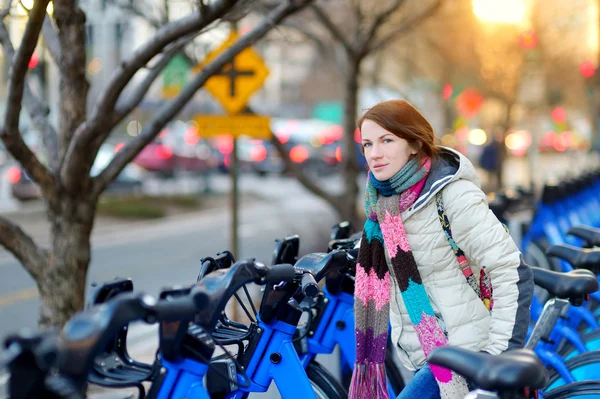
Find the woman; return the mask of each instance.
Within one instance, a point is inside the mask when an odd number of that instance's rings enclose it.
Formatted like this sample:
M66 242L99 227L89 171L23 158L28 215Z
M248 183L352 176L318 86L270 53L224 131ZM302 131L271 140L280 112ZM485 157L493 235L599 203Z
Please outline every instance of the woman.
M436 347L447 344L494 354L523 346L529 320L529 309L533 293L533 279L531 271L522 261L521 254L503 226L489 209L473 166L466 157L450 149L435 145L433 129L426 119L407 101L394 100L380 103L369 109L358 122L364 152L369 168L365 200L366 220L360 245L356 274L355 295L355 310L357 357L350 393L351 398L388 398L385 379L384 360L389 320L392 327L391 337L405 366L409 369L418 371L400 395L402 399L464 398L468 391L466 380L447 369L426 365L427 354Z

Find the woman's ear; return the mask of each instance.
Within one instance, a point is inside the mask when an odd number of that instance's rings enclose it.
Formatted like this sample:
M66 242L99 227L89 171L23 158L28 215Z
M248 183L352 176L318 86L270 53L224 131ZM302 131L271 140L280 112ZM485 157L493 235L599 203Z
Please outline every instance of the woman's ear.
M417 155L421 150L422 146L422 142L418 141L414 141L416 142L410 144L410 150L411 155Z

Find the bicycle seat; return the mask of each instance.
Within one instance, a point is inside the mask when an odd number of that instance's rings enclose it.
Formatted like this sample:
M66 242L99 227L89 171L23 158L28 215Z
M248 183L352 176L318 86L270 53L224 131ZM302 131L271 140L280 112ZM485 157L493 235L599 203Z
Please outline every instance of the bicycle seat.
M586 296L594 292L598 289L598 282L596 276L588 270L575 270L568 272L557 272L533 266L530 266L533 272L535 284L547 290L552 295L558 298L567 299L571 302L576 305L583 301Z
M303 256L295 265L296 268L307 270L311 272L317 282L321 280L325 276L330 273L343 270L352 266L353 262L349 259L348 259L345 251L333 251L328 253L313 253Z
M546 385L549 377L548 371L532 351L524 349L511 350L495 356L486 353L476 352L456 347L442 346L432 351L428 358L429 363L445 367L454 371L472 381L480 388L491 391L498 391L521 390L525 388L540 389Z
M596 274L600 274L600 249L584 249L569 245L563 244L552 245L547 251L548 256L557 257L566 261L572 265L576 269L586 269Z
M568 230L568 234L573 235L580 238L584 240L588 246L600 246L600 229L591 227L591 226L580 225L578 226L573 226Z

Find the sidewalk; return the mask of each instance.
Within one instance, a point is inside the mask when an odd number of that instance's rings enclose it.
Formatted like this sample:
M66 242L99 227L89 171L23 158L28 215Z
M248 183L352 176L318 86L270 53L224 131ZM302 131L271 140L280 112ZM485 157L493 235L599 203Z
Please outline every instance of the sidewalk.
M202 209L186 211L179 214L158 219L133 221L102 216L97 216L92 234L92 244L96 245L134 237L144 231L147 235L149 225L163 230L168 227L177 229L188 220L195 219L201 215L211 215L216 218L229 220L231 214L230 197L231 181L227 175L216 175L211 178L211 191L213 196L200 193L199 196L207 196ZM313 207L329 207L326 203L310 194L294 178L278 177L261 178L249 175L243 175L239 182L240 202L239 200L240 211L247 211L247 208L258 205L277 207L281 201L285 201L286 208L290 211L305 209L307 205ZM50 226L47 220L45 206L42 200L20 204L19 209L3 213L0 206L0 216L5 217L20 227L33 238L38 245L45 246L50 245ZM198 179L185 179L178 182L164 182L165 187L171 194L188 193L200 191L204 183ZM4 248L0 246L0 260L12 257ZM150 183L149 191L156 191L156 180Z

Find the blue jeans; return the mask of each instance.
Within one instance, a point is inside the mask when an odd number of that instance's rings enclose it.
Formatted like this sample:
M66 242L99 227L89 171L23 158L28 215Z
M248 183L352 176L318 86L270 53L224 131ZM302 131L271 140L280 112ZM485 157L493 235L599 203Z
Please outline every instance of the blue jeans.
M424 367L417 371L413 377L401 392L397 399L440 399L440 394L439 387L432 372L427 364Z

